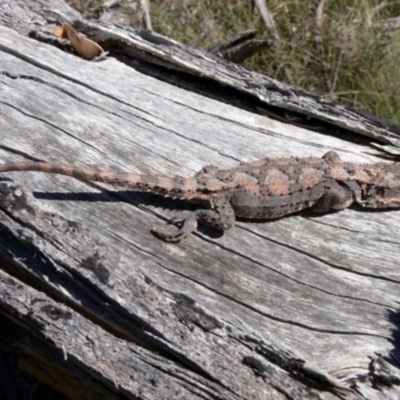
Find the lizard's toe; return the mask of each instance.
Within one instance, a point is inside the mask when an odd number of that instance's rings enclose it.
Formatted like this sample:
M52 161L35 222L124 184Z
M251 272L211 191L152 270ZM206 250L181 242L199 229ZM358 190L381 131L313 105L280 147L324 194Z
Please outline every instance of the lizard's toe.
M151 232L158 237L168 242L177 243L189 236L196 229L198 224L195 216L194 215L182 221L175 217L171 222L175 223L179 222L181 226L177 231L173 232L166 228L162 227L155 227L151 229Z

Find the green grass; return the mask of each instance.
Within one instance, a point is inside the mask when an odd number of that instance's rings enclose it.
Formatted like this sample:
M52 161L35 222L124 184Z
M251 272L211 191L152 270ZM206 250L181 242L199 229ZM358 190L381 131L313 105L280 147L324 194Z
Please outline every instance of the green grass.
M400 30L387 28L387 21L400 15L400 4L394 1L370 0L356 0L326 1L324 8L324 17L322 27L318 30L316 20L316 12L320 1L288 0L268 0L267 5L275 21L280 39L274 46L245 61L245 67L357 108L365 110L400 123L400 73L398 68L400 60ZM206 50L240 31L252 28L257 29L261 37L272 38L271 33L267 31L261 18L250 0L150 0L153 30L182 42ZM88 10L91 17L96 16L95 0L70 0L70 3L81 11Z

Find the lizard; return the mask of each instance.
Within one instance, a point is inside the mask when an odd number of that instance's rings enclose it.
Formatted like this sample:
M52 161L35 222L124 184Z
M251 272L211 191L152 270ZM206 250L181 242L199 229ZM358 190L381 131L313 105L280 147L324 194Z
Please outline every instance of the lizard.
M199 223L224 231L234 226L237 218L260 220L272 220L310 208L314 212L327 212L331 210L341 210L355 203L367 208L400 208L400 162L365 164L343 162L336 152L330 151L321 157L297 157L265 158L250 162L243 162L231 169L219 169L213 166L204 167L192 177L154 175L120 172L92 167L78 167L56 163L38 162L19 162L0 164L0 172L13 171L37 171L74 177L84 181L98 181L126 188L199 204L203 207L190 213L188 217L181 220L177 218L171 219L179 228L173 232L157 226L151 230L153 234L168 242L179 242L196 230Z

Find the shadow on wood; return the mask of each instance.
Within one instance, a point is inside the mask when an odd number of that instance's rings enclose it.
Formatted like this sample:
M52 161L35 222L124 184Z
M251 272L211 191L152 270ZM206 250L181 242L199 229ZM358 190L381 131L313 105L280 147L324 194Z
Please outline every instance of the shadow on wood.
M266 223L241 222L221 236L212 237L199 231L178 245L164 243L150 235L151 226L165 223L179 204L113 189L105 184L83 182L67 177L30 172L5 174L0 184L0 308L3 319L13 324L17 334L3 333L2 357L16 355L22 369L69 398L218 399L368 399L397 398L399 391L398 318L399 297L398 254L400 231L400 211L373 213L350 209L314 218L306 213ZM60 1L52 0L52 11L33 0L0 3L0 157L1 161L42 160L80 165L99 165L126 171L191 176L208 164L224 167L264 157L322 155L328 150L336 150L345 161L374 162L399 152L399 127L385 120L329 102L302 90L255 73L159 35L84 20ZM60 22L68 22L110 51L110 57L91 63L54 46L51 29ZM3 398L13 398L13 391L4 383Z

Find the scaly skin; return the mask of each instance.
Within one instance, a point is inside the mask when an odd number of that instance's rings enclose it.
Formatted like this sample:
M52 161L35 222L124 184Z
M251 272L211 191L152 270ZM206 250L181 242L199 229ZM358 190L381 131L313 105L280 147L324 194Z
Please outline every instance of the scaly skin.
M173 233L160 228L154 228L152 232L166 241L178 242L195 230L199 222L220 230L230 229L235 223L236 217L264 220L279 218L309 208L316 212L326 212L330 210L340 210L356 203L368 208L400 208L400 163L355 164L341 161L340 157L334 152L328 152L322 158L314 157L296 157L265 159L240 164L232 169L220 170L212 166L205 167L193 177L170 177L159 175L149 175L111 171L88 167L78 167L53 163L19 162L0 165L0 172L15 171L36 171L66 175L85 181L98 181L122 187L201 204L206 207L195 211L187 218L183 220L179 229Z

